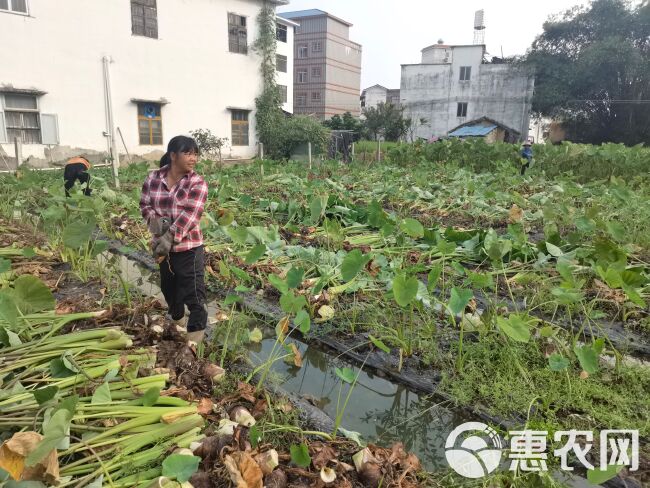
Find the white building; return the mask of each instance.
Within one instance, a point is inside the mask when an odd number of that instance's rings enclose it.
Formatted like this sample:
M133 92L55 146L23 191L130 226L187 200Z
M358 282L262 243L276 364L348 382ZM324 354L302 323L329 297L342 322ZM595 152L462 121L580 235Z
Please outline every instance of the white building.
M277 45L276 49L277 55L276 60L277 82L283 98L283 110L289 113L293 113L293 93L294 79L293 75L294 65L294 42L295 30L300 24L279 16L277 18Z
M361 110L372 108L376 108L381 103L391 104L396 106L400 106L400 89L389 89L381 85L377 84L363 90L361 97Z
M250 48L258 36L257 19L263 0L92 0L0 0L0 42L5 48L0 51L0 154L12 162L14 137L20 136L24 142L23 158L33 165L45 165L83 152L99 160L109 153L111 116L117 151L147 158L159 158L171 137L201 128L209 129L216 135L230 139L224 157L247 158L256 155L255 99L261 90L260 58ZM284 49L289 74L293 50ZM271 0L274 5L287 4L287 0ZM279 26L290 24L287 20L280 20Z
M422 63L402 65L400 95L406 116L418 120L425 117L429 123L419 126L415 136L425 138L445 136L452 129L466 122L484 117L495 120L519 133L522 140L527 138L534 85L534 73L510 64L492 64L484 62L485 45L448 46L441 43L422 49Z

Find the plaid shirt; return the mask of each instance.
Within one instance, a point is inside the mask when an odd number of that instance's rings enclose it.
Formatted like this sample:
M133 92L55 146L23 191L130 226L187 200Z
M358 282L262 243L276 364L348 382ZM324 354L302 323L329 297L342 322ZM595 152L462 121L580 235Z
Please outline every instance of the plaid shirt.
M183 252L203 245L203 237L200 227L200 221L207 198L208 187L203 178L193 171L180 179L172 188L168 189L166 180L169 170L169 165L151 172L143 184L140 202L141 213L147 223L153 218L164 217L170 217L172 224L170 230L174 235L174 243L172 247L172 252Z

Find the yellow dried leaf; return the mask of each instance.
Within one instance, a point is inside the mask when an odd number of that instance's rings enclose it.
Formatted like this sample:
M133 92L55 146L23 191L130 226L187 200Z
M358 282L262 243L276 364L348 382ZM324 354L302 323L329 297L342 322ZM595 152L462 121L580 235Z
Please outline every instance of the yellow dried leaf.
M290 320L288 316L285 316L279 321L278 326L276 330L280 330L283 335L285 335L288 333Z
M302 356L296 345L292 343L288 345L291 349L293 356L293 364L298 368L302 367Z
M323 305L318 309L318 313L322 319L327 320L329 320L334 317L335 313L335 312L334 308L328 305Z
M231 481L235 484L237 488L263 488L263 473L261 469L254 459L246 452L235 452L231 455L225 455L224 463L231 477Z
M42 481L50 485L55 485L59 477L59 467L57 453L54 449L43 459L35 465L30 467L25 467L25 460L32 451L39 445L43 438L41 435L35 432L18 432L0 446L0 467L9 473L12 478L17 481Z
M523 210L520 208L515 204L514 203L509 211L509 222L512 223L518 223L522 221L523 219Z

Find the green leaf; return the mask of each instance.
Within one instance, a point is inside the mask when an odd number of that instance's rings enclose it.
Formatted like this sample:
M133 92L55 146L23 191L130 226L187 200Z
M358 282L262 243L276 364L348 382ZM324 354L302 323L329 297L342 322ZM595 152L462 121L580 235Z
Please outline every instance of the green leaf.
M444 239L437 237L436 246L439 252L444 256L450 255L456 250L457 244L454 242L449 242Z
M63 378L73 376L76 374L75 371L68 369L64 363L63 359L60 357L51 360L49 364L50 372L52 377L57 378Z
M310 218L312 225L317 225L320 221L325 212L327 205L328 199L328 195L324 195L322 196L314 196L310 202L310 210L311 214Z
M563 371L567 369L570 363L568 359L557 353L553 353L549 358L549 368L553 371Z
M442 272L442 265L438 264L433 267L428 274L427 279L427 288L429 292L433 292L436 287Z
M576 355L583 370L590 374L595 374L598 370L598 355L592 346L585 345L583 346L574 346L574 352Z
M295 295L290 291L282 295L280 299L280 305L283 311L288 314L297 313L307 305L305 297L301 295Z
M295 319L294 317L294 322L298 327L302 334L307 334L310 330L310 318L309 313L302 309L297 312Z
M304 271L303 269L299 268L292 267L287 274L286 281L289 288L298 288L303 281Z
M8 293L0 292L0 321L7 322L11 326L15 325L18 316L17 307L15 301L12 296ZM10 344L6 344L7 346Z
M394 278L392 285L393 294L396 302L402 307L406 307L416 298L418 290L418 281L415 276L408 278L403 273Z
M412 238L417 239L424 237L424 227L420 222L415 219L411 218L406 218L401 222L400 226L401 230Z
M67 224L63 231L63 242L66 247L74 249L78 249L84 246L89 242L96 225L95 222L75 221Z
M622 287L628 299L633 303L642 308L646 308L646 303L636 290L630 286L625 283Z
M359 447L365 447L367 444L363 440L360 433L355 431L350 431L345 429L341 427L339 427L338 431L346 438L351 440L356 443Z
M33 391L34 398L35 398L39 405L41 405L53 399L60 389L56 386L46 386L48 387L43 387Z
M150 387L144 394L142 398L142 405L146 407L150 407L156 404L159 398L161 389L156 387Z
M243 245L246 243L248 236L248 231L246 227L227 227L226 232L231 239L237 244Z
M257 425L252 425L249 430L249 441L253 449L256 449L259 443L262 439L262 435Z
M307 445L304 443L298 445L292 444L290 447L291 461L297 466L303 468L308 468L311 463L311 459Z
M24 248L22 253L24 257L29 258L31 258L35 256L36 255L35 251L33 247L28 247Z
M559 247L554 245L549 242L546 242L546 248L549 254L554 257L559 257L563 255L564 253Z
M384 342L377 338L371 335L368 336L374 346L383 351L386 353L390 353L390 349Z
M0 257L0 273L4 273L10 270L11 268L11 261L8 259Z
M269 274L267 277L268 281L282 294L288 293L289 287L287 281L282 279L277 275L273 274Z
M336 375L343 381L349 384L353 383L355 379L355 375L354 371L350 368L347 367L341 368L336 367L335 370Z
M112 401L112 399L108 382L104 382L95 390L92 396L91 404L102 403L107 403Z
M201 458L196 456L183 455L179 454L171 454L162 462L162 475L171 479L174 479L182 483L187 482L198 469Z
M235 303L241 302L241 297L235 294L230 294L228 295L227 295L223 302L224 307L225 306L229 306Z
M64 408L59 408L52 416L43 428L44 437L38 445L35 450L30 453L26 459L25 465L29 466L33 466L39 462L55 449L58 444L68 436L69 426L74 413Z
M507 336L516 341L526 343L530 340L531 333L530 332L529 324L516 314L512 314L506 319L502 317L497 317L497 325Z
M217 223L221 226L225 227L231 225L234 220L234 213L229 209L222 209L222 214L221 216L217 218Z
M248 265L251 265L257 262L265 253L267 249L266 245L262 244L258 244L251 249L245 258L244 262Z
M622 224L618 222L612 221L606 224L607 229L612 238L620 242L624 242L626 239L626 235L625 230Z
M594 485L600 485L613 478L625 467L622 465L609 465L606 470L602 470L598 468L592 469L587 470L587 478L588 482Z
M22 343L19 336L15 333L7 328L0 327L0 342L6 347L12 347L21 345Z
M344 282L348 282L355 278L365 265L368 259L363 255L359 249L354 249L348 253L343 260L341 266L341 277Z
M29 314L45 310L53 310L55 307L55 300L49 288L37 277L30 275L23 275L14 280L14 289L5 291L10 293L18 309L24 314Z
M107 251L109 247L109 243L107 241L103 240L95 240L92 247L92 252L89 254L94 258Z
M249 332L249 341L253 343L260 343L263 339L263 335L262 331L258 328L257 327L250 331Z
M451 291L449 303L449 308L454 315L459 315L464 312L466 307L473 296L472 290L465 289L461 289L454 287Z
M550 326L544 326L539 330L540 336L544 338L548 338L552 337L555 333L555 330Z
M593 233L596 229L596 224L593 220L586 217L581 217L576 219L575 223L576 227L580 232L585 233Z

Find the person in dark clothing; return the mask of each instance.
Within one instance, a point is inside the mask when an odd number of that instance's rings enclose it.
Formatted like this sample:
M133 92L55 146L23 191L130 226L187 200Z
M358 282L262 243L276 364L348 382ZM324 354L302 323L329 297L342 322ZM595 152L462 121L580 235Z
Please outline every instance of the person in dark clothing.
M69 192L77 180L79 181L81 185L85 184L85 188L83 190L84 195L90 196L92 191L90 187L90 175L88 172L91 166L90 162L83 156L77 156L68 160L64 168L64 185L66 196L67 197L71 196Z
M207 323L207 313L204 277L204 252L203 237L200 227L200 221L207 198L208 188L203 178L193 171L198 159L199 149L193 138L177 136L170 140L167 152L161 160L160 169L151 172L143 184L140 205L141 212L153 236L152 245L153 254L160 266L161 290L167 303L172 320L183 329L186 324L188 342L196 344L202 341ZM189 309L189 319L185 321L185 306Z
M533 154L531 144L528 140L523 144L523 148L521 152L522 163L521 168L521 173L522 177L525 173L525 172L529 167L531 163L533 158Z

